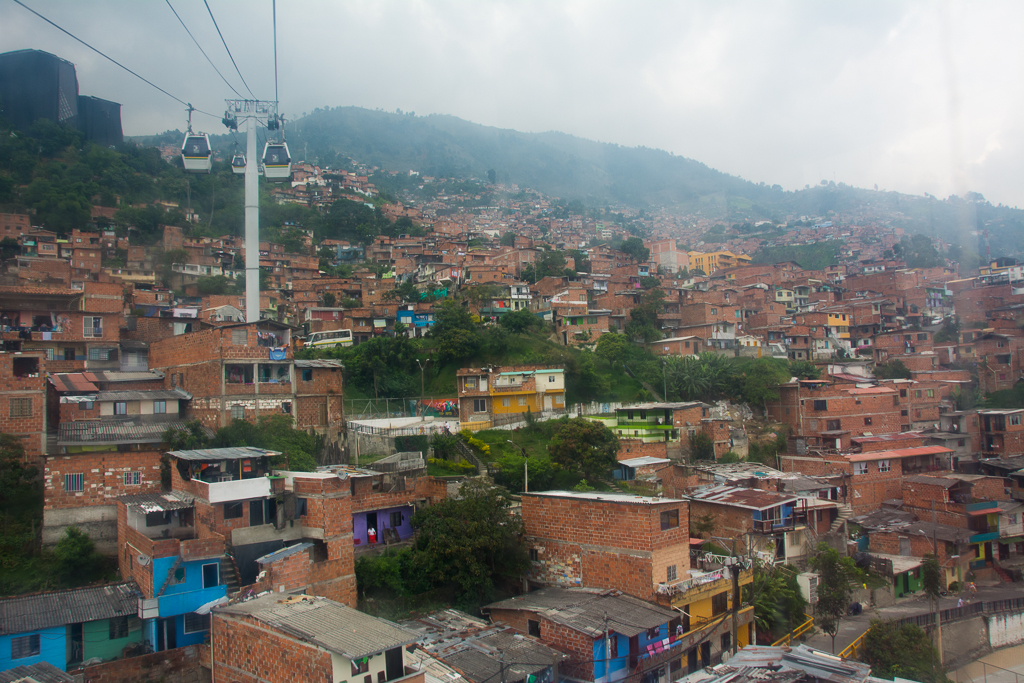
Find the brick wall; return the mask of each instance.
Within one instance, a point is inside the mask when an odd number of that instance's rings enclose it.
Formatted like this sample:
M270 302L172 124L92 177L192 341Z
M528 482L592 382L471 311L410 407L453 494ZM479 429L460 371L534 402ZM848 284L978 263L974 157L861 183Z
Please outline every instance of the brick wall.
M619 437L619 450L615 457L620 461L643 457L667 458L667 443L663 441L651 443L644 443L642 439L628 439Z
M200 683L205 679L201 670L200 651L199 646L193 645L104 663L85 667L82 676L83 683L137 683L141 681L159 681L163 683Z
M538 555L529 572L530 578L541 583L599 588L615 588L642 599L652 599L657 582L666 581L666 567L675 563L678 579L687 578L689 565L689 521L687 504L681 501L641 504L581 498L569 498L524 494L522 507L527 543ZM678 511L678 527L661 530L661 512Z
M128 452L107 452L44 456L43 478L44 488L44 509L54 509L106 505L112 505L118 496L157 492L161 491L160 461L161 453L154 451L132 451ZM65 487L65 474L81 473L83 477L83 492L66 492ZM139 472L140 484L125 484L125 475L130 472Z
M524 635L529 634L529 621L537 621L540 626L540 642L569 655L568 660L559 665L559 673L563 676L571 677L577 680L593 680L594 640L582 633L550 620L537 613L524 610L490 609L489 614L492 623L503 622Z
M219 613L215 611L212 618L210 637L214 671L218 680L233 681L240 683L262 683L266 681L281 683L288 681L317 681L334 680L330 653L317 647L265 625L253 618Z
M879 472L879 466L877 461L868 461L868 472L864 474L852 474L849 483L849 502L856 514L864 514L881 508L884 500L898 499L902 497L902 479L903 475L902 460L898 459L890 459L890 472Z
M11 434L20 438L25 449L26 462L37 465L44 450L47 412L46 381L45 376L47 368L45 357L31 355L7 353L0 353L0 416L0 432ZM38 363L38 372L33 373L35 377L18 377L14 375L15 361L21 359L35 359ZM24 417L19 414L24 400L29 401L29 415Z

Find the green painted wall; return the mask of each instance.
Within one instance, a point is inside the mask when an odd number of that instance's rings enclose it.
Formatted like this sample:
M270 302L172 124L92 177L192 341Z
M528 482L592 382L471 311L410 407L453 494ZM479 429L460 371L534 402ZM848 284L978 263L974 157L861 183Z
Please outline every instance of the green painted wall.
M82 624L83 638L84 660L99 657L106 661L121 657L123 648L128 645L144 641L141 620L134 616L128 616L128 637L110 640L110 620L100 620Z

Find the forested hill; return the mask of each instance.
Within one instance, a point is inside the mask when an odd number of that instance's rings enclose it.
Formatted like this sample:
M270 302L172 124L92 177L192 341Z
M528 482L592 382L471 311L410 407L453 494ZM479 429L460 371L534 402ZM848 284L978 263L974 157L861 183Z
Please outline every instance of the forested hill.
M394 171L416 170L427 176L486 178L489 170L494 170L499 181L516 183L565 200L580 199L589 207L602 207L609 202L641 207L661 206L731 222L766 219L782 222L788 216L829 216L829 212L890 222L912 233L930 234L980 252L974 232L987 227L1000 254L1024 253L1024 211L989 204L980 193L946 199L856 188L831 182L797 191L785 191L778 185L757 184L717 171L698 161L650 148L631 148L588 140L557 132L535 134L484 126L446 115L417 116L349 107L319 109L289 125L288 137L294 151L325 164L337 163L348 157Z

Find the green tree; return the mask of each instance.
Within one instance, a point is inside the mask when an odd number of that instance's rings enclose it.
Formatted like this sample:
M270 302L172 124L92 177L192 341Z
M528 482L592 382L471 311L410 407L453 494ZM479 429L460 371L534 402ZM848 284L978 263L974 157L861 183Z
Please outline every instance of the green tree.
M261 416L256 423L236 419L230 425L220 428L208 446L214 448L247 446L277 451L282 454L272 459L271 464L276 467L285 467L294 471L313 471L316 467L316 457L323 448L323 437L294 428L294 420L290 415L280 414Z
M650 250L644 246L642 238L637 237L630 237L623 242L618 250L626 254L636 262L641 263L648 261L650 257Z
M633 307L630 312L630 321L626 326L624 331L627 336L636 339L640 339L646 344L662 338L658 314L662 310L665 293L659 289L652 289L644 292L641 296L640 304Z
M710 436L703 432L696 432L688 437L690 456L690 461L698 461L715 460L714 443Z
M56 545L53 552L62 583L69 584L77 584L87 582L93 578L102 564L102 560L95 550L94 542L84 533L74 526L69 526Z
M618 366L628 361L631 357L635 348L627 335L611 333L601 335L597 343L595 353L598 357L606 361L614 366Z
M515 234L510 231L506 231L501 237L499 242L500 246L507 246L512 247L515 243Z
M779 361L769 358L759 358L750 360L739 376L739 394L745 402L755 405L760 405L767 415L767 403L779 400L778 385L787 382L790 378L789 373Z
M565 469L578 472L591 479L598 479L607 476L608 472L617 462L616 455L619 449L619 442L614 433L603 424L583 418L561 420L548 447L553 461Z
M940 663L938 653L928 634L918 626L913 624L898 625L895 621L873 619L864 641L863 660L870 665L874 676L891 680L897 677L927 683L948 683L949 679Z
M716 518L711 513L701 515L695 515L690 521L690 525L691 531L703 538L710 538L716 527Z
M789 371L790 375L803 380L812 380L820 378L820 370L817 365L809 361L789 361Z
M810 560L810 564L819 574L818 590L818 601L815 607L816 625L831 637L833 655L835 652L835 640L841 620L847 613L851 601L854 584L862 582L864 574L855 564L852 558L840 555L837 551L821 542L816 553Z
M321 297L321 302L324 307L330 308L335 307L336 301L336 297L334 293L330 292L324 292Z
M449 498L440 503L423 508L414 515L412 523L417 530L415 568L434 586L454 586L463 593L482 600L491 592L496 582L517 581L530 564L522 539L523 527L521 516L510 511L512 500L505 490L474 481L463 486L460 499Z
M540 320L535 314L524 308L504 315L499 320L500 325L511 333L520 335L537 327L541 324Z
M17 240L8 236L0 240L0 261L5 261L16 256L20 253L20 246Z
M912 379L912 374L908 367L900 360L897 359L884 363L877 364L874 370L875 377L882 379Z

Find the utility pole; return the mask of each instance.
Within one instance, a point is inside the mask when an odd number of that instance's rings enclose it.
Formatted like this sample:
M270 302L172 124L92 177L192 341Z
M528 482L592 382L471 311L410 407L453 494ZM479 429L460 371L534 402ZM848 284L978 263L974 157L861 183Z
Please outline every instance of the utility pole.
M936 645L940 664L943 664L943 652L942 635L940 619L941 611L939 607L939 597L937 594L934 599L936 634ZM937 531L935 501L931 500L933 532L933 553L938 564L937 539ZM940 578L944 585L945 580L942 576L943 569L941 563L939 566Z
M741 601L739 579L739 560L736 556L736 539L732 539L732 553L730 570L732 582L732 591L733 595L732 606L731 624L732 636L730 640L731 644L731 654L735 655L737 651L738 631L738 618Z
M244 178L245 207L244 211L245 239L245 262L246 322L250 323L260 321L259 262L259 214L258 175L259 161L257 155L257 132L255 110L246 119L246 164Z
M608 674L610 670L611 662L611 657L609 627L609 620L606 611L604 617L605 628L604 637L604 670L605 678L609 678Z
M528 493L528 457L523 448L514 442L514 441L510 439L506 441L511 444L521 452L524 458L524 493Z

